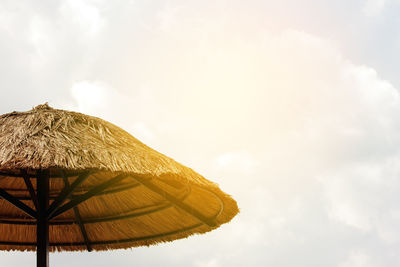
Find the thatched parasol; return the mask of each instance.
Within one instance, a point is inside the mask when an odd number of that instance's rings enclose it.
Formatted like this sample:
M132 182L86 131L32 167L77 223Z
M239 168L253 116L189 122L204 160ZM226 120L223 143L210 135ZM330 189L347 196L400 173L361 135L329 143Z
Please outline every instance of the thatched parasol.
M238 212L237 204L231 197L219 189L217 185L209 181L189 168L148 147L117 126L98 118L79 113L50 108L46 103L26 112L13 112L0 116L0 198L0 250L37 250L37 267L48 266L48 251L64 251L103 250L136 247L184 238L196 233L204 233L214 229L231 220Z

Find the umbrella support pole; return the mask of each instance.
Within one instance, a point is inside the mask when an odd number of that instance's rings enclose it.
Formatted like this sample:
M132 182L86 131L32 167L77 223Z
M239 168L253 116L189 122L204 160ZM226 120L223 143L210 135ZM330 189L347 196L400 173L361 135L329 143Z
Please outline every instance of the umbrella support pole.
M49 203L49 178L47 173L40 171L39 170L37 178L37 193L38 205L37 228L37 267L49 267L49 222L47 216L47 210Z

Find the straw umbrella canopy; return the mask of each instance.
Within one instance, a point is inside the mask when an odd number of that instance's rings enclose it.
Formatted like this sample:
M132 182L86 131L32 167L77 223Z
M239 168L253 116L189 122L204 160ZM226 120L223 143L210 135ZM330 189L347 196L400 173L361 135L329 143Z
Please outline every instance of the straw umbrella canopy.
M191 169L150 148L120 128L102 119L79 113L51 108L46 104L38 106L29 111L8 113L0 116L0 250L38 251L38 266L48 266L48 251L97 251L150 245L187 237L193 234L208 232L231 220L238 212L237 202L216 185Z

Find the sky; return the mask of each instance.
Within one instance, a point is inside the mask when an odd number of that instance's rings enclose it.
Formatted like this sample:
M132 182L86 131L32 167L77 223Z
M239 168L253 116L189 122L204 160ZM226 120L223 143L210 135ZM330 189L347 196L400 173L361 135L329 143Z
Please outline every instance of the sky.
M233 266L318 267L396 267L400 265L400 120L400 77L397 72L400 67L400 17L400 0L322 0L240 1L236 0L194 1L122 1L88 0L16 1L0 0L0 114L28 110L47 101L52 107L77 111L105 119L121 127L149 146L192 168L217 184L237 201L241 211L232 221L209 233L155 246L105 252L77 253L51 253L50 258L51 266L178 266L209 267ZM0 260L4 266L34 266L35 254L23 252L0 252Z

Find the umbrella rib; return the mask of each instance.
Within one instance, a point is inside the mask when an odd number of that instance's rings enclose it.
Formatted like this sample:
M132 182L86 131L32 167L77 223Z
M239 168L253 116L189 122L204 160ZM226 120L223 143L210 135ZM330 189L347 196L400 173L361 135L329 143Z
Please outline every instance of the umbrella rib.
M161 188L154 184L150 181L145 179L144 178L135 176L135 177L132 176L133 180L134 179L150 190L158 194L163 197L169 201L177 207L191 215L203 223L209 226L210 227L214 227L217 225L215 221L209 218L208 218L196 210L192 207L186 204L172 195L165 191Z
M121 192L124 191L137 187L141 185L140 183L136 183L134 184L125 186L118 188L113 189L104 191L96 195L104 195L108 194ZM22 200L30 200L30 198L25 196L20 196L22 197L16 197L17 199ZM74 197L85 193L79 193L75 191ZM59 196L49 196L49 199L55 199ZM13 189L11 189L9 190L15 191L17 191Z
M199 223L194 225L177 230L169 232L159 234L151 235L140 237L125 239L115 240L95 241L91 242L91 245L102 245L113 244L133 242L142 241L160 238L167 237L173 235L179 234L184 232L191 231L203 225L203 223ZM4 241L0 241L0 245L9 245L32 246L36 246L36 242L22 242ZM48 245L53 246L82 246L85 244L81 242L74 242L72 243L51 243Z
M23 178L22 174L8 173L4 172L0 172L0 177L10 177L19 178ZM61 178L61 174L59 173L54 173L56 174L49 175L48 179L49 178ZM81 172L76 172L67 174L65 174L69 177L78 176ZM36 175L37 174L29 174L25 173L25 175L31 178L37 178Z
M76 206L90 198L100 193L111 186L119 182L129 176L126 174L120 174L113 178L105 182L104 182L88 191L87 193L77 196L72 199L67 203L60 207L52 213L52 215L48 218L49 220L63 213Z
M81 233L84 240L84 242L89 253L90 252L92 251L92 249L89 238L88 237L85 227L82 221L82 220L78 207L74 207L73 210L74 210L74 214L80 228Z
M24 180L27 188L30 194L31 198L32 201L36 209L37 212L38 210L38 199L32 184L30 179L29 176L24 175Z
M130 214L114 216L115 217L101 218L94 218L92 219L82 220L83 225L84 224L88 224L102 222L107 222L119 220L123 220L130 219L132 218L150 214L172 207L173 206L170 202L170 204L158 205L149 210ZM14 220L0 219L0 224L22 225L36 225L36 222L32 221ZM51 225L71 225L76 223L73 221L55 221L48 223Z
M173 206L173 204L169 202L168 204L160 204L152 206L150 210L143 211L132 213L127 214L108 217L104 218L98 217L93 218L82 221L83 224L88 224L102 222L106 222L120 220L124 220L146 215L154 213L169 208ZM33 221L14 220L0 219L0 224L29 225L34 225L37 224ZM73 221L54 221L48 223L51 225L71 225L76 223ZM190 194L190 187L188 187L188 191L180 198L181 201L185 200Z
M84 221L85 224L92 223L101 222L105 222L119 220L123 220L150 214L166 209L172 206L174 204L166 202L169 204L162 204L157 206L153 206L153 208L149 210L140 212L133 213L122 215L114 216L106 218L98 218L88 219ZM182 196L180 200L182 201L184 200L190 195L191 191L189 185L187 188L187 192Z
M121 215L114 216L103 218L92 218L81 221L83 225L92 223L105 222L130 219L132 218L150 214L166 209L174 205L170 202L166 205L161 204L153 206L150 210L142 211ZM0 219L0 223L3 224L29 225L35 225L35 222L31 221L15 220ZM54 221L49 223L51 225L70 225L75 224L75 221ZM206 190L216 196L219 199L221 207L217 214L212 217L214 219L218 217L221 213L223 209L223 204L221 199L214 193ZM179 198L179 201L184 201L190 193L190 188L191 187L187 186L188 190L183 196ZM203 190L203 188L199 188Z
M0 176L3 177L10 177L19 178L24 177L20 174L18 174L8 173L0 172ZM29 177L35 178L36 177L35 175L31 175L25 174Z
M193 230L203 225L203 223L199 223L194 225L177 230L159 234L140 237L125 239L115 240L95 241L90 244L95 245L99 245L116 244L121 243L134 242L148 240L165 237L172 235L174 235ZM73 243L71 244L67 244L70 245L82 245L78 243ZM49 244L52 245L60 245L56 243L57 244ZM68 245L66 244L60 244L63 245Z
M24 212L33 218L37 219L37 212L13 196L9 194L4 190L0 188L0 197L1 197L6 200L10 203Z
M64 202L73 192L74 190L88 178L90 174L90 172L82 172L78 177L70 186L65 186L61 193L59 195L50 206L47 211L47 216L49 219L52 218L54 213Z
M76 220L77 221L80 228L80 230L88 251L91 252L92 250L88 236L84 225L82 222L82 220L78 207L74 207L73 209ZM65 186L69 187L70 185L67 177L65 176L64 175L63 179Z

